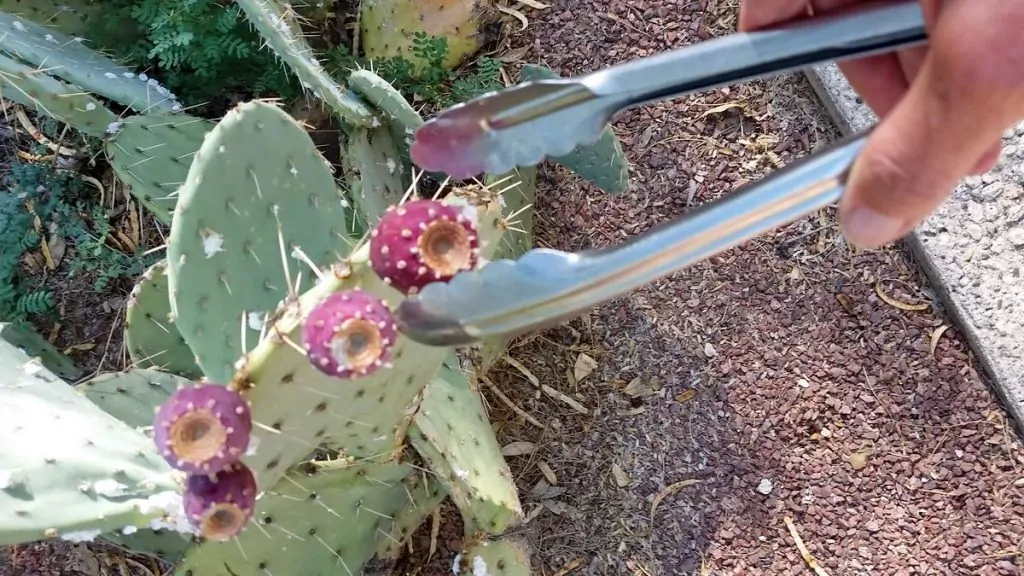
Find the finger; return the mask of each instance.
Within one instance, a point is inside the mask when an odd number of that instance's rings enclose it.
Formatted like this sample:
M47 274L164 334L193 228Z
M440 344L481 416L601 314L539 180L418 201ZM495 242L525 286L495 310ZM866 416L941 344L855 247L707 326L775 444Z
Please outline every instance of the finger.
M899 60L895 54L883 54L840 63L839 67L851 86L877 115L884 118L904 96L910 87Z
M1001 135L1002 126L994 122L985 109L962 99L964 91L948 83L950 79L940 77L934 58L929 57L921 69L918 80L908 91L906 96L875 129L854 165L840 207L840 218L844 234L853 244L865 247L878 247L899 238L915 226L946 198L961 178L973 169Z

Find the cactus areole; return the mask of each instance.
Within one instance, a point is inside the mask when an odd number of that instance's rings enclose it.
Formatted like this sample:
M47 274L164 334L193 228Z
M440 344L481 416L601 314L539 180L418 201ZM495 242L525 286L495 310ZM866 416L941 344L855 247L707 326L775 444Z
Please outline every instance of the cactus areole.
M414 200L398 206L390 207L371 234L370 248L372 268L385 282L405 294L414 294L430 282L450 280L457 272L474 268L478 263L479 241L475 223L458 207L431 200Z
M375 371L389 362L397 336L397 326L390 310L384 301L370 293L356 289L333 293L318 304L310 313L303 327L303 340L310 360L316 368L326 374L342 378L355 378Z
M203 384L179 389L159 407L154 420L154 440L158 450L171 466L191 474L212 474L224 469L238 460L248 447L252 428L251 412L247 403L240 395L224 386L215 384Z
M257 484L251 470L239 461L212 475L199 474L190 476L186 479L184 495L184 509L191 524L197 529L198 535L207 539L221 541L231 539L244 529L252 517L257 495Z

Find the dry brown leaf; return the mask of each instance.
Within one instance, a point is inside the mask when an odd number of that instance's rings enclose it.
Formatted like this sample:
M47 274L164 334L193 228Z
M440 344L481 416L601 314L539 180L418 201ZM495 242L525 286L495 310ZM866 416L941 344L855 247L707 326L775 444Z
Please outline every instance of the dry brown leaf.
M562 568L556 572L551 576L566 576L580 567L584 564L583 559L577 558L568 563Z
M128 210L130 233L130 237L134 246L138 246L141 242L141 230L137 211L136 211L134 202L129 202L128 206Z
M932 334L930 340L930 355L934 355L938 344L942 336L951 326L950 324L943 324L935 329Z
M929 303L919 303L913 304L900 301L892 297L885 293L881 285L881 282L877 282L875 286L875 290L880 299L892 306L905 311L923 311L929 307Z
M531 48L531 46L526 46L507 51L497 58L500 62L507 63L516 63L524 60L525 57Z
M557 476L551 467L544 461L539 461L537 464L538 468L549 484L556 485L558 480Z
M628 395L634 397L644 397L654 395L661 387L660 381L656 378L650 378L646 376L638 376L628 383L623 391Z
M59 265L64 257L66 250L66 241L64 237L58 234L52 234L47 243L47 250L55 265Z
M96 343L83 343L71 345L64 349L63 354L69 354L76 351L86 351L91 350L96 347Z
M835 296L838 302L849 315L853 316L857 316L856 309L851 299L846 295L838 292Z
M529 21L525 15L521 12L515 9L510 8L498 5L499 11L514 17L521 23L521 27L519 30L520 32L526 30L529 24Z
M536 0L515 0L519 3L528 6L528 7L540 10L549 8L549 6Z
M682 392L675 397L675 401L682 403L687 402L693 399L696 395L696 391L693 389L687 389Z
M864 468L867 466L869 457L872 452L870 448L866 448L856 452L852 453L846 456L846 460L854 470L859 470Z
M707 110L701 114L700 118L704 118L710 115L721 113L733 109L739 108L742 113L746 115L750 115L750 111L746 104L738 102L732 102L716 106Z
M56 264L50 252L48 242L40 241L40 246L41 252L44 258L45 264L48 269L52 270L56 268Z
M654 519L657 508L664 499L682 488L697 484L700 481L696 479L686 479L672 484L661 490L654 498L652 502L650 514L652 520Z
M514 441L502 447L501 452L503 456L519 456L532 453L536 450L536 445L530 442L524 441Z
M627 473L616 463L612 463L611 470L614 479L617 486L621 488L628 486L631 480Z
M592 373L597 367L597 361L582 352L578 357L575 364L573 375L576 382L580 382Z

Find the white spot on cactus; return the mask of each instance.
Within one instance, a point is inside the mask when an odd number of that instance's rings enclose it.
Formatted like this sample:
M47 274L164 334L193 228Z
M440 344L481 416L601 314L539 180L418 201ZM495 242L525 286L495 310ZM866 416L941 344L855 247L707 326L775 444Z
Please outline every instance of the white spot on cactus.
M49 42L55 44L59 44L59 41L50 34L45 34L45 39Z
M110 79L116 79L117 77L117 75L111 72L108 72L104 74L105 76L106 77Z
M245 455L245 456L250 457L255 455L257 449L260 442L260 438L255 436L251 436L249 442Z
M211 258L218 252L224 251L223 245L224 241L223 236L211 230L206 230L199 232L202 236L203 246L204 253L207 259Z
M14 21L13 24L14 28L22 32L25 32L25 28L23 24L18 21Z
M84 108L88 111L93 111L97 108L96 107L95 103L91 102L88 102Z
M180 111L183 109L182 108L181 104L177 103L176 103L172 106L172 110L176 111Z
M395 160L387 157L386 161L386 165L389 173L394 174L397 167L397 164Z
M95 528L94 530L85 530L68 532L61 535L62 540L73 542L88 542L96 539L103 531Z
M453 468L454 474L459 478L463 480L467 480L469 476L468 471L462 469L457 467Z
M136 506L142 514L147 515L161 514L149 522L149 528L156 530L167 529L186 534L195 534L196 530L192 527L185 514L181 494L174 491L163 491L138 502Z
M457 205L462 206L462 215L473 222L477 222L478 215L478 211L477 207L473 205L465 197L452 197L447 203L451 205Z
M374 116L372 119L371 126L375 128L380 127L381 123L378 117Z
M141 73L139 74L138 75L138 79L144 82L145 82L148 80L148 76L146 74L142 73Z
M104 479L93 482L92 489L96 494L109 498L114 498L126 495L128 488L127 486L112 479Z
M137 532L138 531L138 527L134 526L127 526L123 528L122 528L121 532L125 535L131 535Z
M262 331L264 326L265 317L265 313L253 312L249 312L247 316L247 322L250 329L257 331Z
M473 576L492 576L488 570L487 563L481 556L477 555L473 559Z
M21 484L22 480L18 477L20 470L14 469L9 470L0 470L0 490L5 490L13 488Z
M76 42L81 43L85 42L85 38L81 37L75 37L72 39Z
M22 368L25 373L29 375L35 375L43 369L42 365L33 359L25 363Z
M135 77L135 75L133 72L127 71L125 72L123 72L122 75L123 76L126 78L130 79Z
M118 133L122 127L122 123L114 121L108 124L106 131L107 133L112 135Z

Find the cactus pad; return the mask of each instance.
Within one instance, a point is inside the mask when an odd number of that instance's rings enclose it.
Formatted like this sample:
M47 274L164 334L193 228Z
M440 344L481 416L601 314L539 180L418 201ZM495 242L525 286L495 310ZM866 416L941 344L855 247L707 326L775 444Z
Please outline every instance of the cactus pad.
M234 371L234 363L259 341L265 315L286 298L299 272L305 280L314 274L300 258L298 249L320 267L336 260L349 251L348 217L325 159L321 156L307 133L286 112L268 103L254 101L239 105L228 113L208 135L193 161L175 209L167 250L172 309L179 331L197 355L197 362L211 381L227 381Z
M494 0L363 0L361 7L361 24L362 44L365 55L371 59L381 59L399 56L419 67L426 63L413 52L417 33L447 38L447 54L443 65L449 69L454 68L479 49L485 40L483 29L497 20L498 13Z
M424 122L420 115L397 89L378 75L366 69L359 69L350 73L348 80L349 88L358 94L381 113L382 121L388 128L399 153L402 174L411 178L413 166L409 152L416 131Z
M115 124L116 135L105 143L106 156L119 178L130 186L132 194L152 213L165 224L170 224L173 211L177 202L178 190L184 183L195 154L199 149L205 136L215 124L207 120L182 114L146 114L129 117Z
M329 295L316 305L309 313L303 327L303 343L313 366L325 374L344 379L358 378L373 372L389 363L398 332L396 323L386 302L362 290L346 290Z
M33 108L40 113L57 119L68 124L84 134L101 138L107 134L109 129L117 120L116 116L97 99L86 93L65 84L46 73L25 65L0 52L0 92L4 98Z
M444 366L427 388L410 432L413 445L447 486L464 517L467 536L473 537L481 532L499 534L523 517L516 487L502 455L478 392L459 369Z
M622 148L621 143L610 125L606 126L599 139L593 144L578 147L568 154L551 158L551 160L567 168L606 192L616 195L626 190L629 184L629 170L628 161ZM559 78L557 74L546 67L524 63L521 73L521 81Z
M22 61L46 70L49 74L81 88L77 92L85 91L100 95L140 112L151 113L181 111L181 105L174 95L156 81L116 63L107 57L87 47L81 42L56 30L19 17L11 13L0 12L0 49Z
M457 557L454 568L455 576L471 576L483 575L492 576L531 576L532 572L528 554L525 549L525 544L507 539L487 540L473 544Z
M173 512L180 507L173 472L155 452L149 439L106 413L39 364L5 342L0 342L0 420L4 424L0 431L0 546L51 537L78 540L90 540L107 531L133 532L141 528L164 526L164 511ZM170 522L180 527L181 518Z
M371 226L375 224L388 206L399 203L405 194L407 180L411 180L404 171L402 151L407 147L397 145L392 134L387 126L380 126L371 129L359 128L343 138L343 142L347 142L344 163L347 178L351 188L351 199L358 208L361 215Z
M153 421L153 416L158 407L180 387L189 383L185 378L151 369L132 369L127 371L101 374L75 386L76 390L87 397L104 411L133 428L151 428Z
M340 461L305 463L292 471L273 489L265 491L257 502L253 520L232 542L209 542L191 551L178 567L176 574L180 576L187 574L217 576L271 574L297 574L345 576L358 576L373 553L377 540L387 534L393 517L409 501L402 481L412 470L401 464L346 464ZM273 543L278 539L283 541L280 546Z
M447 488L433 476L425 472L418 472L410 475L405 479L407 500L404 508L394 515L389 531L389 537L380 539L377 550L377 556L386 559L395 558L402 552L402 547L408 543L419 526L437 509L448 495Z
M236 392L218 384L200 384L177 389L159 408L153 421L154 441L158 450L171 466L192 474L213 474L234 464L248 447L252 428L251 412L245 400Z
M479 242L473 217L468 217L456 206L450 206L434 200L421 199L390 207L382 217L371 234L371 262L376 273L387 283L404 294L414 293L427 284L436 281L448 281L458 272L475 268L478 262Z
M191 379L199 379L203 374L195 362L193 353L175 326L171 313L166 260L161 260L147 269L134 287L127 301L124 338L129 355L134 365L142 368L153 367Z
M238 4L266 43L290 68L297 76L304 87L308 88L342 119L353 125L368 127L373 125L375 117L373 111L351 91L346 90L335 82L312 56L314 51L305 40L294 11L289 5L273 0L238 0Z
M82 371L73 364L72 360L56 348L48 341L26 324L18 323L5 323L0 323L0 339L12 345L31 357L38 357L44 366L59 377L68 381L78 380L82 375Z

